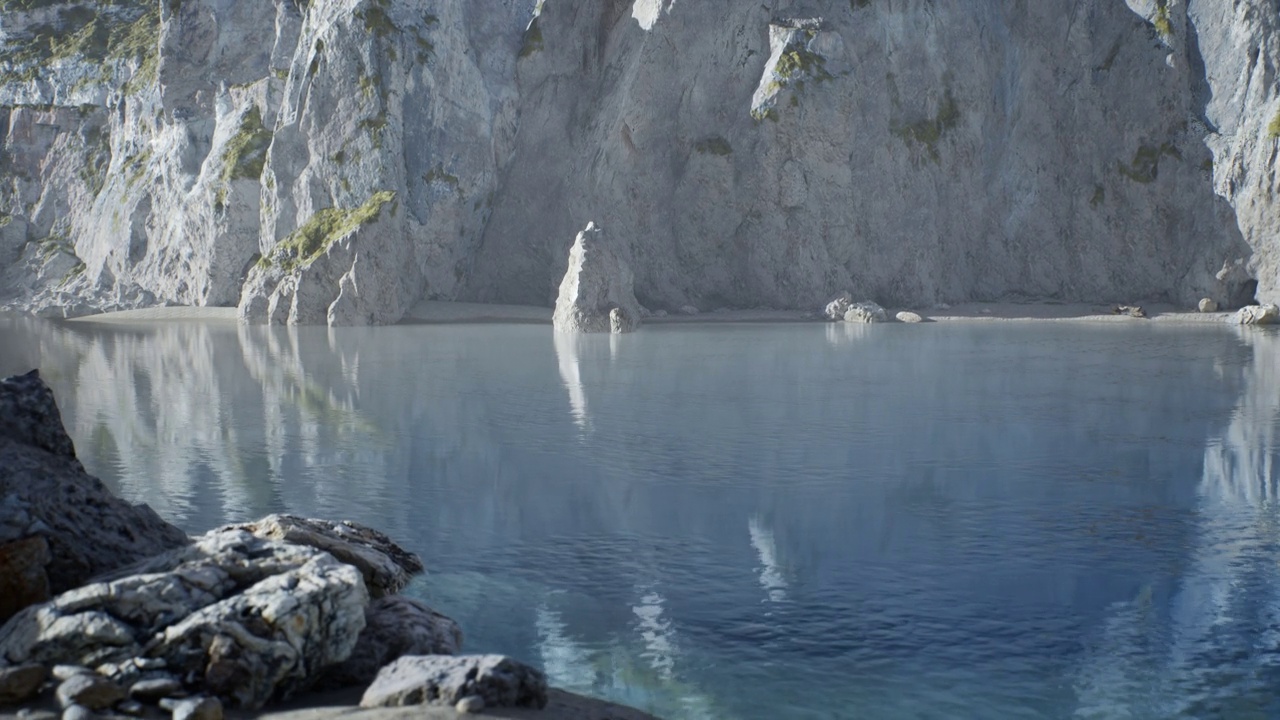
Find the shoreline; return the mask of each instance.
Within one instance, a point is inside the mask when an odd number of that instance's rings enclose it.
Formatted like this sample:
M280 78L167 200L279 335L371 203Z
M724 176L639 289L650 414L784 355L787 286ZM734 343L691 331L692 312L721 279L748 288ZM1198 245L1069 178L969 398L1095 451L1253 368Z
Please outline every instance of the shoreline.
M910 310L919 314L929 323L986 322L1149 322L1191 324L1228 324L1235 311L1203 312L1167 304L1142 305L1149 316L1145 319L1111 313L1111 306L1085 303L965 303L943 308L885 308L891 317L901 310ZM491 324L528 324L551 325L553 309L546 307L437 301L423 301L414 306L396 325ZM236 308L170 306L103 313L56 321L74 324L104 324L121 325L187 321L237 323ZM680 325L710 323L829 323L818 311L757 309L753 310L721 310L688 315L670 315L644 318L642 325Z

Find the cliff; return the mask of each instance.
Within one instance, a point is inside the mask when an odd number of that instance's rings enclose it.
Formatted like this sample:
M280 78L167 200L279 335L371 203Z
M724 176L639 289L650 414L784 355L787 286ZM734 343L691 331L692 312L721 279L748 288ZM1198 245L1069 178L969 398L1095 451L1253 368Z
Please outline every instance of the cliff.
M394 323L420 298L551 305L575 234L589 218L619 230L639 301L650 309L741 307L816 308L841 289L888 304L1031 299L1103 302L1213 298L1226 307L1280 299L1280 4L1275 0L998 1L870 0L675 3L670 0L435 0L111 0L0 0L0 112L8 119L0 169L0 305L56 316L164 304L236 306L245 322Z

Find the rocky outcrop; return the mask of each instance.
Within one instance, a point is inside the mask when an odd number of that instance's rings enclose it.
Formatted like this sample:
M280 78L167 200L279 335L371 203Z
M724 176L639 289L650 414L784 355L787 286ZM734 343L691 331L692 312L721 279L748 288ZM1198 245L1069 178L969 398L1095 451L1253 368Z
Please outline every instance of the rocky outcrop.
M1239 310L1234 317L1234 323L1242 325L1268 325L1280 323L1280 307L1273 304L1247 306Z
M439 705L451 707L470 697L481 697L485 707L528 707L542 709L548 702L546 678L540 671L501 655L476 656L406 656L384 667L363 695L360 705L364 708L416 705Z
M887 313L884 308L871 300L850 304L843 317L844 322L866 324L887 322L888 318Z
M664 0L610 3L491 0L423 6L410 0L273 0L254 3L52 0L7 5L0 43L0 116L7 120L0 167L0 304L53 316L160 304L237 305L245 322L392 323L420 298L552 304L577 218L592 217L627 232L616 240L635 273L637 297L649 308L815 307L837 287L896 305L1025 298L1096 302L1213 299L1225 308L1280 300L1279 90L1274 82L1280 25L1270 0L1242 0L1226 10L1211 0L949 4L769 2L723 8Z
M569 265L561 282L553 316L553 324L556 332L617 333L634 331L640 322L640 307L633 292L633 275L626 261L620 256L619 240L606 238L602 229L590 221L585 229L578 233L569 253Z
M350 656L340 664L327 671L321 685L328 687L366 685L372 682L382 667L405 655L453 655L461 651L463 634L457 624L451 619L410 598L394 595L374 600L366 610L365 625Z
M76 458L72 442L64 430L54 396L36 372L0 380L0 571L0 622L22 607L79 586L92 577L187 542L187 534L162 520L145 505L131 505L114 497L99 480L87 474Z

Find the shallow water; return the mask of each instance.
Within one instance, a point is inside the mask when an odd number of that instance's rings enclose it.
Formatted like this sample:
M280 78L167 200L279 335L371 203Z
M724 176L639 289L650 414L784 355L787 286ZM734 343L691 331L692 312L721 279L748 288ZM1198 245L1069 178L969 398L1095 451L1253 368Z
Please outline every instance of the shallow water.
M194 532L276 511L354 520L380 527L422 555L432 572L410 590L463 624L468 651L504 651L544 667L557 685L634 704L669 718L1280 718L1280 511L1277 507L1277 424L1280 420L1280 334L1238 328L1024 323L856 327L839 324L665 326L622 337L555 338L547 327L507 325L276 329L193 323L93 327L0 317L0 375L38 367L55 389L82 461L113 488Z

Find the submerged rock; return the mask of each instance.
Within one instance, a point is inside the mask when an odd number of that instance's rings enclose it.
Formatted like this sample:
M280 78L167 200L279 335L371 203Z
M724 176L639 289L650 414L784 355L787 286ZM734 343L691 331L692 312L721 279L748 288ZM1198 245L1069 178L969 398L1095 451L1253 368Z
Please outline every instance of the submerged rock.
M543 672L500 654L473 656L405 656L384 667L364 694L360 704L363 708L415 705L436 705L453 707L466 698L479 695L486 707L520 707L543 708L547 703L547 684Z
M1247 306L1242 308L1234 316L1235 323L1242 325L1268 325L1280 322L1280 308L1273 304Z
M629 267L612 243L606 239L602 230L591 221L577 236L570 250L568 266L561 283L553 317L555 331L592 333L615 332L630 332L638 327L640 320L639 304L634 295L633 287L634 277Z
M883 307L871 301L862 301L851 305L843 317L844 322L865 324L876 323L882 323L887 321L887 314Z
M52 391L39 377L38 371L0 381L0 571L0 622L21 608L82 584L91 577L188 542L187 534L160 519L147 505L131 505L113 496L99 480L87 474L76 458L72 441L65 431Z
M327 671L321 686L342 686L365 685L373 681L383 666L405 655L454 655L461 651L463 634L456 622L415 600L402 596L389 596L372 601L366 612L366 625L348 659Z

